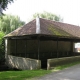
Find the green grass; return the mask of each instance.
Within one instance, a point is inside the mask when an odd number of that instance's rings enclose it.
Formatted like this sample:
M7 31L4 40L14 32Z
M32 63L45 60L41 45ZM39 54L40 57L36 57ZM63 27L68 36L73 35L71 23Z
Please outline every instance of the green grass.
M35 77L42 76L51 72L50 70L27 70L23 71L6 71L0 72L0 80L29 80L31 78Z

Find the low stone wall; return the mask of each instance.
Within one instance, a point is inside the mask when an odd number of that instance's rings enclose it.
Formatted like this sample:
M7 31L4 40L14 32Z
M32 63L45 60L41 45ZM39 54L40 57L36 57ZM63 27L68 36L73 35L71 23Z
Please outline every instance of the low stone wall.
M9 55L8 55L6 59L6 64L11 68L15 68L23 70L29 70L40 69L41 67L41 62L42 61L33 59L27 58L17 57Z
M73 56L71 57L67 57L61 58L49 59L47 61L47 69L51 69L57 66L66 64L71 63L76 61L80 61L80 56Z

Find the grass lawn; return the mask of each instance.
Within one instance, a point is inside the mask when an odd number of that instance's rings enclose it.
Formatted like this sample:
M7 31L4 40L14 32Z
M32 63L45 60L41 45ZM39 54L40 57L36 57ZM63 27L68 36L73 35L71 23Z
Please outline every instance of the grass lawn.
M18 71L4 71L0 72L0 80L30 80L30 79L35 77L39 77L52 72L55 71L61 70L68 67L78 64L80 64L80 62L74 62L69 64L58 66L51 70L32 70Z
M51 72L50 70L27 70L23 71L4 71L0 72L0 80L29 80L31 78L35 77L42 76Z

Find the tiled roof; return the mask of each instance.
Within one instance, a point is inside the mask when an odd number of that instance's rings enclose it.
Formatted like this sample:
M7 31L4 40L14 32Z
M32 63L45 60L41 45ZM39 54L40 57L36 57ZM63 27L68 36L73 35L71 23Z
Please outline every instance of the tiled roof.
M14 36L20 36L24 35L35 34L36 32L36 19L34 19L34 20L21 27L18 28L5 36L5 37Z
M34 34L41 34L48 35L59 36L63 36L68 37L66 36L71 37L76 37L80 38L80 27L75 25L68 24L60 22L49 20L41 18L39 18L40 32L38 33L36 33L36 29L38 26L37 24L36 26L37 20L38 19L35 19L32 21L28 23L22 27L20 27L12 32L6 35L5 37L16 36L20 36Z

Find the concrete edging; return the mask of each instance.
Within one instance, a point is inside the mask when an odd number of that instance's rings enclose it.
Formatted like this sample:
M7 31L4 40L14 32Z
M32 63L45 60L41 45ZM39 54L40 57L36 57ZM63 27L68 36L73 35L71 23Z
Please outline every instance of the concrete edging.
M39 60L27 58L19 57L14 56L10 55L8 55L6 59L6 63L9 67L14 68L20 69L23 70L31 70L40 69L41 67L41 61Z
M80 56L73 56L71 57L58 58L52 59L47 59L47 68L48 70L57 66L70 63L77 61L80 61Z

